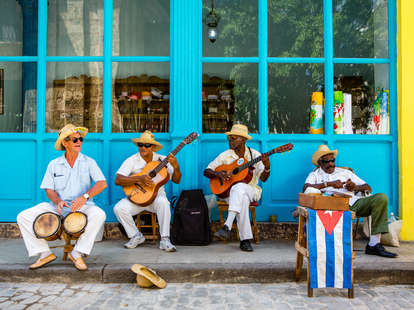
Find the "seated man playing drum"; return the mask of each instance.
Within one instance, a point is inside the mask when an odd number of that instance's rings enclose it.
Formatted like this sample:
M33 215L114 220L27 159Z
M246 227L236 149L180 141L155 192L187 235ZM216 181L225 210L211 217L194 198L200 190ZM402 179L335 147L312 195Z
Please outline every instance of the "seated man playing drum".
M388 199L386 195L382 193L378 193L367 197L362 197L358 192L372 192L371 187L369 185L348 169L340 168L335 166L335 161L338 151L329 149L328 145L320 145L312 157L312 163L319 168L309 174L304 184L303 191L307 194L313 193L318 195L322 192L340 192L352 195L349 201L349 208L356 213L357 216L362 217L372 216L372 221L371 234L369 242L366 246L365 253L371 255L376 255L384 257L393 258L398 255L388 251L380 244L381 233L388 233Z
M78 127L70 123L60 130L55 146L55 150L66 150L63 155L51 161L48 166L40 187L45 190L50 202L43 202L18 214L17 219L29 256L39 255L38 260L29 269L37 269L55 260L56 256L51 252L46 240L37 238L33 228L34 221L41 213L50 212L57 214L62 214L62 208L64 213L79 211L87 215L87 224L83 233L79 238L73 250L68 256L78 270L86 270L87 266L82 259L82 255L88 255L91 251L97 234L104 223L106 217L105 213L93 202L92 198L102 192L107 186L105 177L95 161L81 153L82 143L89 129L82 127Z

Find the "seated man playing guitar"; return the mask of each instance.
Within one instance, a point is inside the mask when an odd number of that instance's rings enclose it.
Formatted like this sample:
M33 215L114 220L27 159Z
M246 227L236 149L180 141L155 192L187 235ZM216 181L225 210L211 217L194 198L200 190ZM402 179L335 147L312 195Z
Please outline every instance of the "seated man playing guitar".
M247 183L241 182L234 184L231 188L228 195L225 199L229 204L229 210L227 219L223 227L215 233L215 237L224 240L228 239L233 222L235 217L237 217L237 226L239 231L240 243L240 249L243 251L254 251L249 240L253 238L249 216L249 206L251 202L260 200L262 189L257 185L259 177L263 183L268 179L270 172L270 162L267 154L263 154L260 161L253 165L253 175L251 181ZM230 132L224 133L227 135L229 143L229 149L220 154L217 158L212 161L204 171L204 175L212 180L217 179L223 184L232 179L232 174L223 170L215 171L220 165L228 165L236 161L241 163L245 160L251 160L261 156L260 152L245 146L245 141L252 139L248 134L248 130L246 126L241 124L234 124ZM223 198L227 194L219 195Z
M176 252L176 247L170 241L170 221L171 217L170 204L166 196L163 184L171 177L172 181L177 184L180 182L181 174L177 160L173 154L169 154L166 161L166 156L160 155L154 152L161 150L163 146L155 140L153 135L150 131L146 131L137 139L132 139L132 142L138 146L139 152L126 159L116 173L115 185L123 186L127 197L119 201L114 207L114 212L118 220L123 226L130 240L124 246L130 249L134 248L145 241L145 237L137 228L132 217L145 210L157 214L160 230L161 239L160 244L160 249L169 252ZM164 182L157 182L157 178L161 175L163 171L166 177ZM151 198L145 199L146 195ZM143 195L144 199L138 197ZM152 173L157 174L152 177ZM128 191L129 187L133 190ZM138 193L137 198L134 195ZM139 203L133 203L134 200ZM160 170L156 169L160 166ZM149 170L148 174L145 172ZM161 166L165 163L164 167Z

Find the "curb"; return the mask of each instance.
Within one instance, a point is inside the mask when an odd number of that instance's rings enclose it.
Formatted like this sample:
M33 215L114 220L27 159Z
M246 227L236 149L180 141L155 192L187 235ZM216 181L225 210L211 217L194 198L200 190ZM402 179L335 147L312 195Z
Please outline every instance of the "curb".
M290 263L283 264L259 263L222 264L218 263L203 263L199 264L146 264L153 269L169 283L182 283L186 282L197 283L275 283L295 281L294 274L295 266ZM0 282L21 282L36 283L43 282L66 283L135 283L136 275L130 270L131 264L89 264L87 271L79 272L70 265L55 265L35 270L29 270L27 265L19 264L9 265L0 265ZM381 263L374 266L356 266L354 270L355 283L363 284L414 284L414 263L401 263L396 266L391 266L386 263ZM301 281L306 280L306 269L302 268Z

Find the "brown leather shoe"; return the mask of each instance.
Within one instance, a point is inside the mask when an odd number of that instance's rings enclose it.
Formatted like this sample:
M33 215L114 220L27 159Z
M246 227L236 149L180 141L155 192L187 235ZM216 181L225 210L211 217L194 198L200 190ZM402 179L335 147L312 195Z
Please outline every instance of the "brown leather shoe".
M73 259L75 258L70 254L72 253L68 253L68 257L73 263L76 269L78 269L80 271L84 271L88 269L87 266L84 262L81 256L77 259Z
M30 268L32 270L37 269L55 260L57 258L53 253L42 259L39 258L35 263L29 266L29 270Z

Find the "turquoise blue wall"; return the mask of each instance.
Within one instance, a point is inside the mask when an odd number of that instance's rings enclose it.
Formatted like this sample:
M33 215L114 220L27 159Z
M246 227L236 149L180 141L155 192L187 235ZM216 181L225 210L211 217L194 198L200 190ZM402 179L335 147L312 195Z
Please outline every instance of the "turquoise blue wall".
M332 1L324 0L324 58L267 58L267 0L259 0L259 56L250 58L202 58L202 0L172 0L171 11L171 37L169 57L112 57L112 0L105 0L104 33L104 55L96 57L56 57L46 56L47 0L39 0L38 50L36 56L0 57L0 61L37 62L37 133L0 133L0 148L3 158L0 170L0 222L14 222L18 212L46 199L39 186L48 162L61 154L53 149L56 133L45 133L46 62L51 61L96 61L104 63L103 133L90 133L82 149L85 154L96 159L107 178L109 186L98 198L97 203L107 212L107 221L116 221L111 207L123 196L122 189L114 185L114 176L122 161L138 150L129 140L139 134L111 133L112 77L112 61L161 61L170 63L171 99L170 132L157 134L155 138L165 145L162 154L167 153L192 131L197 131L200 135L198 141L186 147L177 155L183 175L180 185L167 184L168 196L178 195L182 189L202 188L206 194L210 193L208 180L202 176L203 169L217 154L227 148L225 134L201 134L202 113L201 108L202 66L203 62L258 62L259 72L259 133L254 135L248 145L262 152L289 142L294 144L294 150L284 155L277 154L271 157L271 176L263 186L264 190L261 205L257 211L258 221L267 221L270 214L276 214L279 221L292 221L291 210L296 207L297 196L307 175L314 168L310 159L319 144L323 143L339 150L337 166L352 166L359 176L369 183L376 192L386 193L390 201L390 210L398 214L398 189L396 61L396 16L395 1L389 1L389 58L357 59L333 58L332 29ZM333 135L332 115L333 97L333 63L385 63L390 65L391 135ZM324 63L326 102L325 135L290 134L268 134L267 112L267 63L289 63Z

